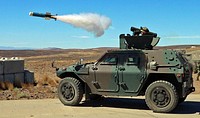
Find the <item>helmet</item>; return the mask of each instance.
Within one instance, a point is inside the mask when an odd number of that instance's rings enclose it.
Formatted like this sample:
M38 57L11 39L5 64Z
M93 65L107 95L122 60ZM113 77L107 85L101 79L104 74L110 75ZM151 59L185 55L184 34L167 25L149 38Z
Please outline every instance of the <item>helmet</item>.
M140 27L141 31L149 32L149 29L146 27Z

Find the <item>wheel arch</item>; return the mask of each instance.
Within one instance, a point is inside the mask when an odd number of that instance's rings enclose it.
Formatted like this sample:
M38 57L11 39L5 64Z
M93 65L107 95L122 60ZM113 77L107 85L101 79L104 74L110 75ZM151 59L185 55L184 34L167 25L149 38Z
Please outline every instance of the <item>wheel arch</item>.
M175 75L176 74L169 74L163 73L165 74L161 73L153 73L149 74L145 82L145 85L144 83L140 92L140 94L144 95L145 92L148 86L152 83L156 81L161 80L167 81L174 85L176 87L178 94L181 94L181 88L182 88L180 83L178 81Z
M77 79L83 83L85 83L85 81L79 76L75 73L73 72L66 72L61 75L60 76L61 79L63 79L67 77L72 77Z

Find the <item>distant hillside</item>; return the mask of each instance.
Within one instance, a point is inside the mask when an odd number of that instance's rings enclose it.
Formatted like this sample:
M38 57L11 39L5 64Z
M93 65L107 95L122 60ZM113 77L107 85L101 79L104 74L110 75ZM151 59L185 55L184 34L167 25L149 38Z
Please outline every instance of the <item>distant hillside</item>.
M18 48L4 47L0 47L0 57L24 57L37 56L57 54L61 54L71 52L86 52L93 51L101 53L106 52L108 50L112 50L119 49L116 47L101 47L97 48L83 49L69 49L53 48L36 49L28 49ZM154 48L157 49L183 49L188 51L186 52L196 53L197 50L199 55L200 45L175 45L173 46L158 46Z
M4 46L0 46L0 50L32 50L34 48L21 47L14 47Z
M12 47L4 46L0 46L0 50L69 50L67 49L54 47L50 47L46 48L37 49L25 47ZM195 47L200 48L200 45L172 45L168 46L156 46L155 49L187 49L193 47ZM114 49L118 49L118 47L99 47L95 48L87 48L90 49L96 49L107 50ZM74 49L71 50L87 50L88 49L83 49L74 48ZM70 50L72 49L69 49Z
M171 45L169 46L156 46L155 49L183 49L196 48L200 48L200 45Z
M50 47L46 48L38 49L40 50L62 50L62 48Z

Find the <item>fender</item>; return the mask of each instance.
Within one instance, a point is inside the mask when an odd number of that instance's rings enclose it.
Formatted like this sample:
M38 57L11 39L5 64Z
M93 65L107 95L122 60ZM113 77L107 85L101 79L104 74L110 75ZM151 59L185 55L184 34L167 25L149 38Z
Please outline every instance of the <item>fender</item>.
M84 82L85 84L85 80L84 80L78 75L74 72L61 72L63 73L59 73L59 75L57 74L58 77L62 79L64 79L66 77L73 77L78 79Z

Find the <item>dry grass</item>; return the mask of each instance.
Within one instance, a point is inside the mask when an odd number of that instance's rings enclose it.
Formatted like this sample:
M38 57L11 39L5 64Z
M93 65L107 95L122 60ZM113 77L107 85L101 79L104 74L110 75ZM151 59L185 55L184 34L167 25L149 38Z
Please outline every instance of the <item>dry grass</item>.
M0 82L0 89L7 90L13 90L14 88L14 87L13 83L7 82Z
M4 82L0 82L0 89L1 89L5 90L6 88L5 83Z
M13 83L7 82L5 82L5 85L6 89L11 90L15 89L14 88L14 87Z
M29 88L33 88L34 86L34 84L27 83L29 84L25 83L22 83L22 88L28 89Z
M40 87L46 85L48 85L54 87L58 86L58 84L59 80L57 79L52 78L47 75L43 75L42 79L39 79L37 83L37 86Z
M200 47L197 47L193 48L188 48L187 51L189 52L193 51L197 51L200 50Z

